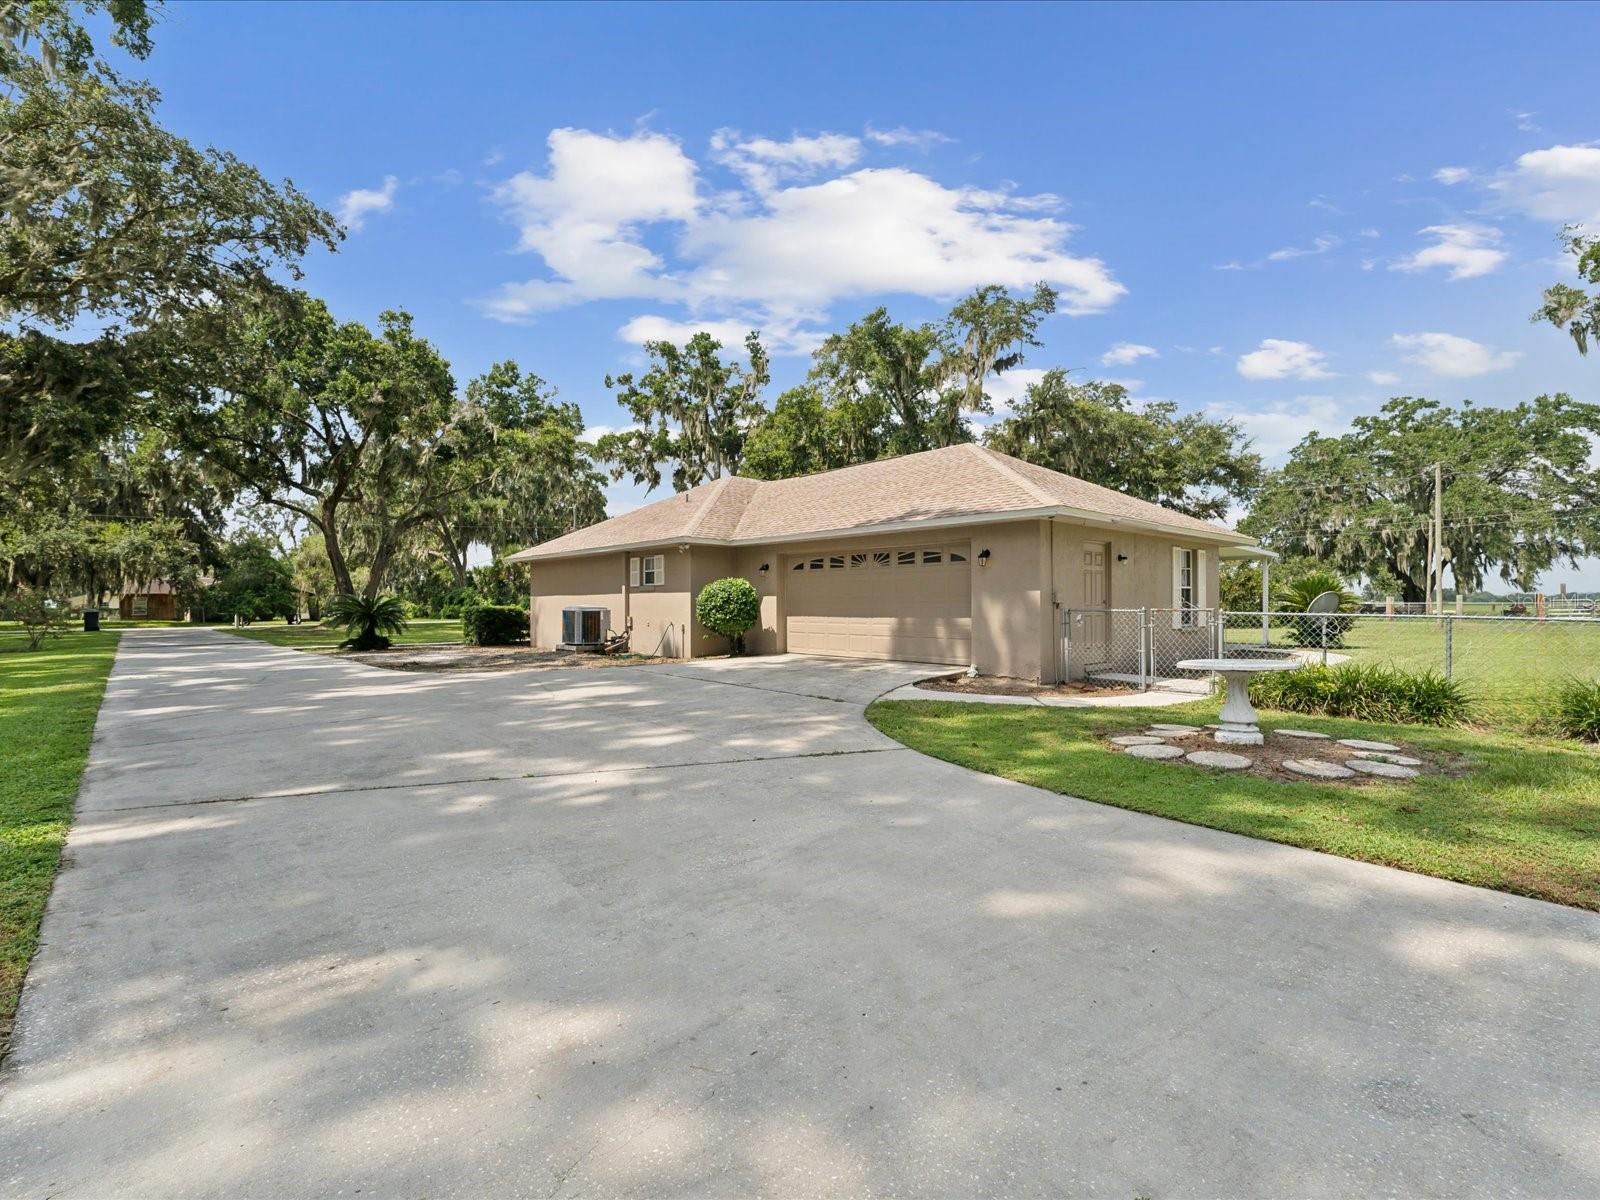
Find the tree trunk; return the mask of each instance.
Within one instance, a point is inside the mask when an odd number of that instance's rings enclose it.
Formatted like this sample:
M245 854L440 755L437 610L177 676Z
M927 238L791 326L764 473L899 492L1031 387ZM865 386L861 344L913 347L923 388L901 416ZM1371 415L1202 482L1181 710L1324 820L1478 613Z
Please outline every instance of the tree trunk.
M368 599L373 599L379 595L389 565L397 547L397 540L386 531L380 537L373 554L363 595Z
M324 542L334 580L336 593L342 595L353 594L354 590L347 563L340 544L337 531L337 512L335 503L325 502L322 506L322 517L318 523Z

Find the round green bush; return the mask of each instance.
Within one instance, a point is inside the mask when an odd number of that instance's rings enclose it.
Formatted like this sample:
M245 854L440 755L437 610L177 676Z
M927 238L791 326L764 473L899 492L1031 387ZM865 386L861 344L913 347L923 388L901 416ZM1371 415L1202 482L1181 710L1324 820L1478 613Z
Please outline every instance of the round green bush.
M742 655L745 651L744 635L760 619L760 596L753 584L744 578L730 577L709 582L699 593L696 603L696 617L700 624L712 632L728 638L732 655Z

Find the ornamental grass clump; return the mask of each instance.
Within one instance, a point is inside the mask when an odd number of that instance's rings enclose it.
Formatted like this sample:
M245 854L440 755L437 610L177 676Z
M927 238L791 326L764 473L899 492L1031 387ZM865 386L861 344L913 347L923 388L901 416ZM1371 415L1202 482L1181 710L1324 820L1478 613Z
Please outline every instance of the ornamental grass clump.
M1298 670L1264 674L1251 681L1250 699L1258 706L1292 712L1350 718L1376 722L1450 726L1464 724L1471 712L1471 699L1459 683L1434 671L1412 672L1380 664L1350 662L1331 666L1309 665Z
M1553 720L1559 731L1565 736L1600 743L1600 680L1571 679L1562 684L1556 694Z

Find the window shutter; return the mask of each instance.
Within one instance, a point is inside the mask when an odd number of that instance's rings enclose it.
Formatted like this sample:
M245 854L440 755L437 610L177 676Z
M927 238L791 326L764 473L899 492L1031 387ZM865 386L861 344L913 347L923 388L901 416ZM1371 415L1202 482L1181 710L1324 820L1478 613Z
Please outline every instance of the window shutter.
M1195 578L1194 585L1195 607L1200 610L1205 610L1208 606L1207 581L1207 552L1198 549L1195 554Z
M640 584L640 558L636 557L630 557L628 561L628 583L630 587L638 587Z
M1182 547L1171 547L1171 582L1172 606L1171 624L1174 629L1180 629L1183 623L1181 581L1182 583Z

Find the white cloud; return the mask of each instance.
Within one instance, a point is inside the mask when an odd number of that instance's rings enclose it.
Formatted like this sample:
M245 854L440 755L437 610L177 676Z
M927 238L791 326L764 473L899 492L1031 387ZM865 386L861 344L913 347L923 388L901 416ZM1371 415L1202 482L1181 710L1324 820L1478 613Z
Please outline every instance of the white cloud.
M924 151L935 145L948 143L955 140L944 134L933 130L917 130L902 126L891 129L882 130L869 127L865 134L866 138L877 145L889 147L907 146Z
M1508 110L1509 114L1513 119L1518 130L1528 132L1536 132L1540 130L1540 126L1533 119L1539 114L1531 111Z
M1027 388L1041 381L1046 373L1045 369L1020 367L1002 373L985 381L984 389L992 404L995 413L994 420L999 420L1010 415L1017 403L1025 397Z
M1278 339L1264 339L1257 350L1244 354L1237 360L1236 369L1240 375L1250 379L1263 380L1294 378L1306 380L1331 377L1325 366L1326 355L1307 343Z
M742 355L745 338L753 330L760 335L763 347L771 354L788 355L810 355L821 343L825 335L800 329L794 319L747 320L736 318L714 319L677 319L658 314L642 314L632 318L616 331L620 341L640 346L646 341L667 341L682 346L699 331L709 333L736 356Z
M686 304L693 319L751 321L764 328L819 319L836 300L898 292L944 300L986 283L1028 289L1041 280L1059 289L1062 312L1097 313L1126 292L1102 261L1066 251L1074 227L1040 211L1057 203L1054 197L1014 196L1009 190L948 187L919 172L897 167L844 170L859 150L857 139L829 134L779 141L721 133L711 153L739 173L744 185L735 192L703 195L698 168L674 139L646 131L626 137L565 128L550 134L550 162L546 173L521 172L494 192L521 228L520 248L542 256L548 275L505 286L482 307L499 320L527 320L541 311L597 299L645 298Z
M830 133L808 136L797 135L786 141L758 137L746 139L736 130L720 129L711 138L712 158L738 173L753 188L761 192L769 191L782 181L808 178L825 169L849 167L862 156L861 141L853 136Z
M1509 368L1522 356L1516 352L1499 351L1485 345L1457 335L1434 332L1392 336L1391 344L1406 352L1405 358L1439 376L1454 378L1469 378Z
M1433 244L1391 264L1393 270L1415 272L1437 267L1449 269L1449 280L1467 279L1490 273L1509 257L1499 246L1501 231L1492 227L1461 224L1427 226L1418 232L1436 239Z
M1308 207L1315 208L1337 215L1344 215L1344 211L1324 196L1319 195L1308 202Z
M1600 147L1592 145L1558 145L1522 154L1511 168L1498 174L1488 185L1504 206L1530 217L1555 225L1570 223L1600 223Z
M1219 404L1208 405L1206 416L1236 422L1252 440L1254 449L1270 462L1280 461L1308 434L1315 431L1326 436L1336 436L1348 427L1349 418L1343 407L1333 398L1323 395L1300 395L1290 401L1280 402L1259 410L1242 410Z
M1359 231L1359 236L1363 238L1374 239L1381 237L1381 233L1377 228L1364 228Z
M1323 254L1341 244L1341 240L1336 235L1318 235L1309 247L1284 247L1270 252L1266 257L1268 262L1285 261L1300 257Z
M1367 373L1367 379L1376 386L1392 386L1401 383L1401 377L1395 373L1384 371L1373 371Z
M1473 175L1468 168L1457 166L1446 166L1438 169L1433 173L1434 180L1447 186L1455 186L1470 180Z
M1158 350L1147 345L1125 342L1118 342L1112 346L1102 355L1100 360L1103 365L1126 365L1131 364L1144 357L1159 357Z
M385 176L381 189L355 189L342 195L337 204L337 219L353 233L363 230L367 216L392 210L399 183L394 175Z

